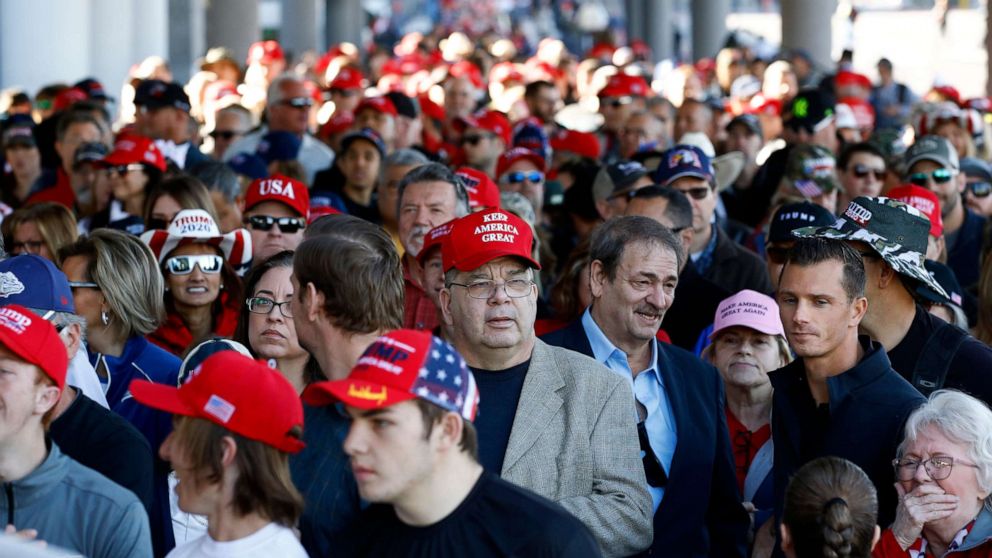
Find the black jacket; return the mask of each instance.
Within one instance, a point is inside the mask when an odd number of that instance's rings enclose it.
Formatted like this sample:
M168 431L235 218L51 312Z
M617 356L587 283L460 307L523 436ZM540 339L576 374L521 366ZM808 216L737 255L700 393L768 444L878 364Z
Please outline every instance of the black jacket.
M741 504L725 413L725 399L722 381L716 370L685 350L657 341L657 365L674 415L678 439L662 501L654 517L654 541L644 556L712 557L729 558L746 556L749 518ZM542 339L549 344L576 351L591 357L593 353L581 321L577 320L565 328L545 335Z
M716 226L714 229L717 239L713 254L713 259L707 270L703 273L703 277L722 287L731 293L736 293L743 289L750 289L765 294L771 294L773 289L765 263L753 252L733 241L722 228Z

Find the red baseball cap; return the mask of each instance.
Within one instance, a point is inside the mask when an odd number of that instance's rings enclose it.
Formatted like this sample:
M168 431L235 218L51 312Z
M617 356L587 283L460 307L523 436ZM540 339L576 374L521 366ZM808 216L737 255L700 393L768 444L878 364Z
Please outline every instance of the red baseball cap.
M53 380L60 390L64 388L68 365L67 351L54 326L48 321L20 305L13 304L0 308L0 343L25 361L40 368L47 376Z
M398 111L392 101L388 97L380 96L375 97L366 97L359 103L354 112L356 116L364 110L369 109L382 113L388 114L394 117L398 116Z
M606 85L598 92L598 97L644 97L649 94L650 88L643 77L631 75L623 72L620 72L609 77Z
M915 208L925 215L930 220L930 236L940 237L943 232L943 225L939 199L936 194L925 188L912 184L905 184L892 189L886 194L889 198L897 200Z
M364 77L360 71L354 68L348 67L342 67L329 85L329 89L336 89L345 90L360 89L363 87Z
M858 127L864 129L870 129L874 128L875 118L875 111L871 104L866 100L854 97L846 97L839 100L837 104L843 104L849 107L853 114Z
M484 86L480 69L474 64L466 60L462 60L452 65L449 69L449 75L456 78L461 77L466 77L477 90Z
M543 157L535 151L522 147L516 147L505 151L501 154L497 162L496 175L497 179L511 166L518 161L523 160L529 160L543 172L546 167L546 163Z
M245 211L265 201L272 201L279 202L287 206L304 218L308 218L310 211L309 193L305 184L292 178L280 174L276 174L270 177L256 180L251 183L247 191L245 201Z
M836 73L834 80L834 85L839 87L856 85L871 91L872 85L871 80L863 74L847 70L843 70Z
M474 378L464 360L450 344L426 332L400 328L380 337L369 346L352 369L347 378L342 380L318 382L310 385L304 392L303 400L310 405L328 405L338 401L362 409L383 408L416 398L420 398L461 416L468 421L474 420L478 410L479 395Z
M534 269L541 269L540 264L532 257L533 235L531 227L524 220L509 212L497 208L470 214L452 222L452 228L442 249L444 271L455 268L461 271L471 271L499 257L514 256L524 260Z
M166 171L166 162L163 155L151 138L135 134L127 134L119 137L112 152L107 155L102 161L103 165L109 166L126 165L136 163L141 163L155 168L162 172Z
M355 119L353 113L346 111L338 111L328 119L326 123L320 127L318 135L325 139L333 135L348 131L354 123Z
M450 234L453 222L449 221L430 230L424 237L422 249L416 256L418 263L423 267L433 248L442 248L447 238Z
M273 40L254 42L249 49L247 60L247 65L255 62L266 63L270 63L277 60L285 60L285 55L282 48L277 41Z
M511 143L511 132L512 128L508 119L503 113L493 110L480 110L470 116L457 119L455 125L456 131L462 132L465 128L470 127L477 128L491 132L501 138L508 147Z
M272 369L262 361L256 361L235 351L220 351L210 356L191 372L185 383L177 387L139 379L131 382L128 390L137 401L149 407L178 415L206 419L233 432L289 453L297 453L305 444L297 437L289 434L294 427L303 427L303 408L295 389L278 370Z
M89 97L87 93L84 89L77 87L71 87L57 94L53 102L53 107L56 112L61 111L66 109L78 102L88 100Z
M470 209L483 208L496 208L500 207L500 192L498 187L494 181L485 173L479 170L464 166L456 169L455 174L462 179L468 194Z
M329 215L339 215L343 213L341 211L331 206L318 206L311 208L310 215L308 221L308 225L313 223L320 218Z
M554 151L569 151L587 158L598 160L601 154L601 148L600 143L595 134L570 130L565 130L553 136L550 140L550 145Z

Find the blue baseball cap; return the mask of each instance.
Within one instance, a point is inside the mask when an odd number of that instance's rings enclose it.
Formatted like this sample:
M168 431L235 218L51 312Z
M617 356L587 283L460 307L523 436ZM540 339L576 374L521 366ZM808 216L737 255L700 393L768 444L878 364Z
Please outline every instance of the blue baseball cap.
M268 177L268 167L265 161L257 155L249 153L239 153L230 159L227 164L237 174L246 176L254 180L260 179Z
M268 164L274 161L287 161L294 160L298 157L302 142L299 136L290 132L284 131L275 131L268 133L262 137L256 150L256 155Z
M679 144L665 151L662 155L659 164L652 177L655 182L663 186L669 186L676 180L683 177L696 177L711 183L714 181L715 171L710 159L700 148L693 145Z
M364 140L370 142L379 152L381 157L385 157L387 151L384 143L380 135L371 128L361 128L363 129L351 132L344 136L341 141L341 147L339 156L343 156L355 140Z
M75 313L73 297L69 282L65 274L46 258L32 254L24 254L0 261L0 307L15 304L36 310Z

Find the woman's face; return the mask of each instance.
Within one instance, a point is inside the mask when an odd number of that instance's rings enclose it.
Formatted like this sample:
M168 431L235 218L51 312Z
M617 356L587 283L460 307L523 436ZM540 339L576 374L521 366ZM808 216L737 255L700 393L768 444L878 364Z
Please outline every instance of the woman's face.
M29 254L35 254L51 261L53 260L53 256L49 250L47 244L44 240L38 227L36 222L32 221L25 221L16 226L14 231L11 251L14 255Z
M179 203L170 194L161 194L155 201L151 209L150 216L151 220L156 221L165 222L165 229L178 212L183 209Z
M905 450L901 458L922 462L935 457L953 457L954 464L948 477L942 480L934 480L927 471L925 466L921 463L910 481L899 481L903 489L908 493L923 484L935 484L947 494L959 496L957 507L951 516L934 522L934 526L941 525L958 530L976 517L981 508L984 498L989 495L980 488L977 477L977 468L965 464L975 464L968 456L968 448L966 444L954 441L945 436L940 429L933 426L927 426L919 431L917 438Z
M167 264L164 272L166 285L172 295L174 303L179 307L185 307L196 308L211 304L216 300L219 295L222 279L221 273L204 273L199 265L194 266L191 272L186 274L174 274L168 271ZM196 243L181 246L174 250L166 260L173 257L201 255L219 255L218 250L209 244Z
M785 365L775 336L762 333L747 327L734 326L719 332L713 343L712 354L713 364L719 371L725 383L735 386L753 388L769 383L767 373Z
M114 198L122 202L145 194L145 187L148 181L148 178L143 169L136 168L130 168L122 174L115 169L110 169L108 176L110 183L112 193Z
M104 308L104 296L100 288L86 287L72 287L74 306L77 314L86 320L87 329L92 332L104 328L101 318L101 312ZM88 277L87 271L90 261L88 256L72 256L63 260L62 269L69 282L82 283L88 283L93 281Z
M292 274L292 267L275 267L265 273L249 295L254 298L267 298L277 303L288 302L278 307L273 306L268 314L248 313L248 333L250 346L260 358L290 358L302 356L307 352L300 347L297 336L293 319L283 314L291 312L289 303L294 295L293 288L290 278Z

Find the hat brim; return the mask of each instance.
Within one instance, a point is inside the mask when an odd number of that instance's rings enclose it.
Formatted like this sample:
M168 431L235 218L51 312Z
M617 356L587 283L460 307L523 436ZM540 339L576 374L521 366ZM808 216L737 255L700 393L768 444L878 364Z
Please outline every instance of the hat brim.
M715 179L718 192L724 190L733 184L744 170L746 163L746 158L745 154L739 151L733 151L714 158L711 161L716 173Z
M541 270L541 265L530 256L519 253L510 253L505 250L485 250L472 253L461 259L453 263L453 267L458 270L465 272L472 271L479 268L489 262L501 257L515 257L525 262L531 267L537 270Z
M198 416L180 397L178 387L157 383L146 380L136 379L130 383L128 390L136 401L148 407L173 414L187 416Z
M714 180L714 176L701 171L687 170L675 174L668 178L662 186L669 187L678 179L688 177L698 178L710 182Z
M168 254L177 248L184 245L199 243L209 244L220 249L225 260L238 271L250 264L252 256L252 244L250 232L242 228L220 236L202 237L188 237L174 235L165 230L159 230L147 231L141 235L141 239L150 247L155 255L157 262L161 265Z
M317 382L307 387L302 396L304 402L313 406L325 406L340 402L358 408L368 410L384 408L415 398L414 394L394 388L375 383L357 379L346 379L342 380Z
M748 322L743 318L731 318L721 325L720 329L715 329L709 334L708 339L712 341L718 333L732 327L745 327L764 334L785 337L784 328L777 330L771 327L767 327Z
M933 278L926 269L924 265L925 255L905 248L901 245L890 241L865 229L852 224L846 219L841 218L835 224L828 227L805 227L793 230L792 234L799 238L813 238L813 237L863 242L870 246L875 252L899 274L916 281L941 296L949 298L946 292Z

